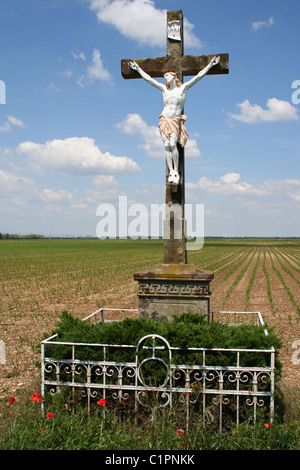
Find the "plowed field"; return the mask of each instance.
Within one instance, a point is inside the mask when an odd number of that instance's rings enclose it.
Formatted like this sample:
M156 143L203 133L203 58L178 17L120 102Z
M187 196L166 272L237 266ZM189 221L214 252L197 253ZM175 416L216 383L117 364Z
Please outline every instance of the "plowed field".
M0 364L0 399L6 398L18 389L27 388L39 375L39 368L34 364L41 359L35 347L45 335L49 335L62 311L66 310L82 319L102 306L128 308L137 307L137 284L133 279L133 273L144 268L149 268L162 261L162 241L140 241L58 240L40 240L0 240L0 339L5 343L5 356ZM202 251L188 251L188 261L205 270L213 271L215 275L211 287L211 310L260 311L268 327L273 327L283 342L281 356L284 380L293 387L300 387L300 240L229 240L206 241Z

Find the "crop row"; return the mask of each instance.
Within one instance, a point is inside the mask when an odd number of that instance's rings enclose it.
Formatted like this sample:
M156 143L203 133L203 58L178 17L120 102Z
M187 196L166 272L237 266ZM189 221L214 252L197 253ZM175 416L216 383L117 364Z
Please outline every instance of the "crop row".
M0 274L0 315L8 312L15 316L41 311L49 303L85 304L90 297L95 298L95 307L104 304L117 294L121 301L124 295L134 294L136 287L133 281L133 272L147 268L162 261L162 242L155 243L122 241L108 242L87 240L82 242L62 240L53 242L52 246L46 239L42 241L2 241L0 248L6 243L5 250L2 254L2 266ZM241 281L247 275L247 282L244 292L244 305L247 310L251 303L251 297L258 274L263 271L265 279L265 290L274 315L276 310L271 278L274 273L278 278L295 309L300 314L299 304L291 282L299 286L300 260L299 247L292 245L275 246L266 244L222 244L215 242L206 244L199 252L188 251L189 261L204 269L214 272L215 276L211 292L217 292L226 283L222 304L223 309Z
M297 253L294 249L291 254L288 249L283 250L276 247L268 246L260 246L253 250L249 249L243 252L228 265L226 267L225 275L221 276L222 271L225 270L225 265L216 271L216 278L212 291L217 292L227 280L226 287L222 294L222 300L220 307L223 309L231 296L243 278L247 282L243 288L244 302L245 310L249 309L253 287L261 271L263 272L265 281L263 286L263 290L267 296L271 310L275 315L278 308L276 304L274 288L274 275L277 277L284 291L291 302L296 312L300 315L300 309L299 302L297 297L298 289L295 289L295 284L299 286L300 282L299 277L300 270L296 262L298 258ZM253 262L256 255L256 262Z

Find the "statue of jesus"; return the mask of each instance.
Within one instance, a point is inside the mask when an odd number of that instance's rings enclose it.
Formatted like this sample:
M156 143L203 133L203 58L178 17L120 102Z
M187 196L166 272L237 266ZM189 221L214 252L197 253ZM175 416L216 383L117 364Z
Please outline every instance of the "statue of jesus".
M178 170L179 158L179 153L177 147L178 142L183 148L188 139L188 135L184 123L187 119L183 112L187 91L191 87L206 75L209 70L215 65L219 63L220 57L214 57L207 66L203 69L195 76L187 82L182 84L179 80L174 70L167 70L164 74L165 84L159 82L143 71L136 62L130 62L130 67L138 72L142 78L162 92L164 107L159 119L159 129L164 145L167 164L169 171L168 182L174 184L178 184L180 177Z

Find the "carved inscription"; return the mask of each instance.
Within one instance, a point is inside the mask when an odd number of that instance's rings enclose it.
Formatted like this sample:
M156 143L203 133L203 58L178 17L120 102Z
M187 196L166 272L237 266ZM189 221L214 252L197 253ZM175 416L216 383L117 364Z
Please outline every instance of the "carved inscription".
M197 297L209 295L209 286L201 285L181 284L153 283L139 283L139 295L176 296L193 296Z

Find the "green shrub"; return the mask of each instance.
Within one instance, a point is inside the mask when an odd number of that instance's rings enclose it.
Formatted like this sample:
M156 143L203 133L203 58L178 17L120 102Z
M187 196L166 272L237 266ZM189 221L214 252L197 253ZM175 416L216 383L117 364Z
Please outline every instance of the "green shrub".
M57 325L52 334L58 334L57 341L64 342L86 343L115 345L136 345L141 338L150 334L155 334L164 337L172 347L176 347L183 350L173 352L173 363L178 364L185 364L187 359L191 364L202 363L202 354L196 351L192 353L186 348L212 348L265 350L274 347L276 351L276 373L278 378L282 367L278 357L278 351L281 346L281 342L275 334L272 329L268 329L269 334L265 335L265 327L247 324L234 327L216 322L208 323L203 316L188 313L175 317L173 322L163 321L159 322L148 319L125 319L121 322L109 323L90 324L72 316L68 312L63 312ZM242 352L239 365L246 366L270 366L269 359L269 354ZM108 348L109 360L130 362L134 361L135 349L123 350L116 348ZM66 359L71 357L71 347L63 345L47 345L47 355L54 358ZM76 346L76 359L87 360L102 360L99 356L99 349L83 346ZM235 354L230 352L218 353L217 365L228 365L235 361ZM206 353L206 365L216 364L216 352ZM143 359L142 350L139 354L139 360ZM144 350L144 356L150 353ZM149 346L151 341L147 341Z

